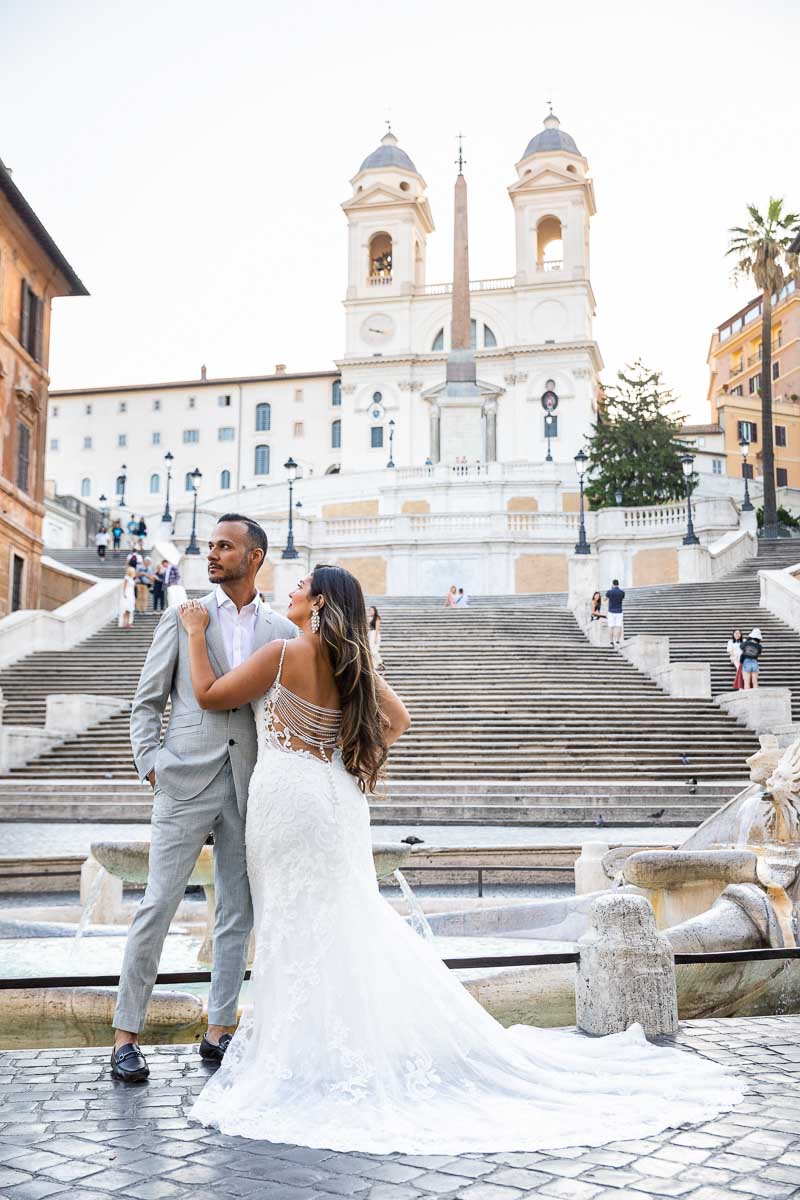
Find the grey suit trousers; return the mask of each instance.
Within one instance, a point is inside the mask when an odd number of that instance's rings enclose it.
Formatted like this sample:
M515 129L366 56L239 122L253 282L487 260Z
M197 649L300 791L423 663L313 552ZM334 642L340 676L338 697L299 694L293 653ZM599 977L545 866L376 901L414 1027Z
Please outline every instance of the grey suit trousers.
M135 1033L142 1030L165 938L207 835L213 831L215 844L216 914L214 932L214 967L208 1005L208 1022L212 1025L235 1025L237 1017L238 998L244 974L252 922L252 906L246 868L244 828L244 817L239 810L229 758L209 784L189 801L172 798L156 782L151 823L151 847L147 888L128 932L113 1027Z

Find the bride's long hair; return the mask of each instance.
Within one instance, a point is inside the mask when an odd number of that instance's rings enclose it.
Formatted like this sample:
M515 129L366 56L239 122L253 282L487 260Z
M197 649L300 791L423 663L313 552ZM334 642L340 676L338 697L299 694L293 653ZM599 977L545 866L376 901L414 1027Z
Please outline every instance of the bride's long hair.
M381 713L377 679L369 646L366 609L361 585L353 575L341 567L321 564L314 567L310 582L310 598L320 596L325 600L320 610L319 637L328 657L340 696L342 711L341 748L345 768L357 778L362 791L373 790L387 756L384 719Z

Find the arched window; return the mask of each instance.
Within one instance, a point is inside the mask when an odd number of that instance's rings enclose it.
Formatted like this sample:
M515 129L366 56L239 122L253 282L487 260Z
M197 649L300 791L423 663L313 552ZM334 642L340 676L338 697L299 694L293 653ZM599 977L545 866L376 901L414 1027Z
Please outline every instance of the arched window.
M331 423L331 447L335 449L341 448L341 420L337 419Z
M444 328L440 328L435 337L432 344L431 349L434 352L444 350Z
M268 475L270 471L270 446L265 444L260 444L255 447L254 465L254 473L257 475Z
M231 481L231 475L229 470L225 469L220 473L220 488L227 491L230 487Z
M269 403L263 402L256 405L255 416L256 414L256 421L255 425L256 431L262 432L271 430L271 407Z
M332 406L341 406L341 380L333 380L331 392L331 402Z
M541 271L557 271L562 269L563 261L563 252L562 229L560 220L553 216L547 216L541 219L537 227L537 269Z
M488 325L484 324L483 327L483 342L484 348L495 348L497 345L497 339L492 329Z
M191 493L194 489L194 482L192 477L192 473L187 472L185 476L184 486L184 490Z
M85 498L91 496L91 483L90 479L85 477L81 481L81 497Z
M117 495L124 495L124 491L126 479L126 477L122 475L116 477L116 486L115 490Z
M160 476L156 473L150 475L149 489L150 493L153 494L160 492Z
M340 473L340 463L334 463L327 468L325 472L326 475L331 475Z
M392 271L392 238L387 232L382 232L374 234L369 243L369 280L374 283L379 282L387 283L391 281Z

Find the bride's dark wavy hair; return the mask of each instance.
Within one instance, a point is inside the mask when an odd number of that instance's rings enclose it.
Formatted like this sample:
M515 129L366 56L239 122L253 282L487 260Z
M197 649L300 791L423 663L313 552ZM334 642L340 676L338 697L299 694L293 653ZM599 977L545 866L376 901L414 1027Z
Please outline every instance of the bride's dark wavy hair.
M320 564L314 567L310 582L310 598L320 596L325 600L320 610L319 637L328 657L340 696L342 711L341 748L345 768L357 778L362 791L373 790L386 759L388 750L385 738L385 725L380 706L377 679L369 646L366 607L361 585L353 575L342 567Z

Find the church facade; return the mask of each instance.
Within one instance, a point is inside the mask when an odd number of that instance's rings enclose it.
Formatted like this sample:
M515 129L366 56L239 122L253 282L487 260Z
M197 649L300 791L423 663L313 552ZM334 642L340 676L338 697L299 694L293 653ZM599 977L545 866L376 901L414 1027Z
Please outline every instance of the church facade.
M516 263L513 277L462 282L475 361L476 399L470 404L448 402L445 374L451 346L452 283L428 282L425 255L434 224L424 177L390 131L363 162L351 182L352 194L342 205L349 231L345 294L346 330L344 352L335 369L293 373L280 369L256 379L216 379L52 392L47 476L58 494L72 494L114 513L123 475L126 506L149 515L162 509L170 462L174 500L180 504L190 470L201 467L200 502L213 504L226 494L284 484L283 463L292 456L304 478L406 467L561 462L570 468L594 417L601 359L592 331L594 300L590 278L590 222L596 206L587 161L552 112L523 152L509 193L516 233Z

